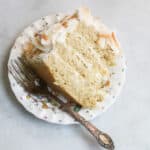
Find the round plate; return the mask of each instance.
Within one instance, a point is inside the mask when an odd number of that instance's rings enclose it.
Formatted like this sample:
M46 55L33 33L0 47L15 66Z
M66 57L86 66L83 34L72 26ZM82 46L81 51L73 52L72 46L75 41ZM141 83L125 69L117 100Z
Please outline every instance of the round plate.
M41 119L52 123L63 124L67 125L68 124L72 124L77 123L75 120L66 113L59 109L54 99L50 101L46 99L40 98L35 98L29 93L24 90L22 86L17 83L9 72L8 71L8 75L11 87L18 101L23 105L25 109L33 114L37 117ZM98 103L96 108L92 109L88 109L76 107L74 107L74 111L77 111L84 117L88 120L90 120L101 114L109 108L115 101L124 83L125 77L125 70L126 66L125 63L125 59L122 53L118 56L117 61L117 65L114 67L110 69L111 73L111 86L109 90L108 91L108 95L103 101ZM20 56L23 49L23 45L31 39L35 32L42 30L50 26L60 20L63 16L62 14L54 14L56 15L52 15L44 17L35 22L30 26L25 29L21 35L17 38L15 43L11 50L10 56L9 58L8 65L10 65L10 60L14 59L18 56Z

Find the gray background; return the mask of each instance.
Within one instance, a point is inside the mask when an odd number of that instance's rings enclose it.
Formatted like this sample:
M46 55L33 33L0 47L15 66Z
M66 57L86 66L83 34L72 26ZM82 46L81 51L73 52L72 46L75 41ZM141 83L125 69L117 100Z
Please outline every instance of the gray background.
M55 12L68 12L83 5L89 6L94 14L101 17L104 22L113 29L117 31L121 43L126 55L128 67L126 83L118 100L106 113L92 121L96 126L112 135L116 145L116 150L150 150L150 136L149 138L150 130L150 1L148 0L79 0L23 0L0 0L0 150L46 150L60 150L58 149L67 150L97 150L101 149L93 138L82 128L78 125L65 126L61 126L40 121L24 110L24 108L18 103L10 89L7 74L7 62L10 49L15 39L24 28L40 17Z

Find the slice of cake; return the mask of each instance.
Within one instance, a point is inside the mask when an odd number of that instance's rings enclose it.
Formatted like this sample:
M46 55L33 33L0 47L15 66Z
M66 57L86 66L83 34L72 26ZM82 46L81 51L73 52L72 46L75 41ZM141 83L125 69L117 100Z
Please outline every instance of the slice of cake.
M72 15L66 16L57 23L52 26L48 29L39 33L36 33L31 43L25 48L24 55L27 60L31 65L36 72L54 89L58 91L70 100L76 102L82 106L91 108L96 106L96 103L103 100L106 95L106 91L110 85L110 75L109 68L115 64L116 55L118 54L119 50L119 46L117 41L113 32L109 31L102 23L91 15L89 9L85 8L81 8Z

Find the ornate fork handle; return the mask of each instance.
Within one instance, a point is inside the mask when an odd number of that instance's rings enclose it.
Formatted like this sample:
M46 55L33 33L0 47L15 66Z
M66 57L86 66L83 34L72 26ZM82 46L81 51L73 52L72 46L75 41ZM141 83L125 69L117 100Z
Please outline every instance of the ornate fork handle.
M112 150L114 150L114 145L112 140L109 135L101 131L93 125L93 124L86 120L80 115L78 114L80 113L75 112L70 108L64 107L64 111L68 112L69 114L84 126L96 139L100 145L107 149Z
M101 131L97 128L90 122L88 121L77 112L73 111L71 107L68 107L68 105L60 100L55 94L51 93L50 92L50 97L55 98L55 99L61 106L64 111L71 115L74 119L82 124L96 139L101 146L109 150L114 150L114 144L110 136L107 134Z

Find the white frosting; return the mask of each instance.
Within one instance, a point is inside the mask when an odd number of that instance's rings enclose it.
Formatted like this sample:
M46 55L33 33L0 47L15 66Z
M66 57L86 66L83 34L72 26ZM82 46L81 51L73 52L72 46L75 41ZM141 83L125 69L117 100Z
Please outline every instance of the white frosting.
M99 45L102 49L105 48L106 43L106 39L104 38L100 38L99 42L98 40L99 44L98 42Z
M64 26L59 22L55 24L48 29L42 32L48 36L48 40L42 39L40 39L40 41L41 45L38 45L33 39L33 44L38 48L39 48L45 52L49 52L53 49L53 45L57 42L62 43L65 47L66 45L65 41L67 33L69 33L73 31L76 27L80 21L85 22L85 24L89 26L93 26L97 32L101 33L102 34L110 34L110 36L112 32L103 24L102 24L100 20L92 16L88 8L81 8L77 10L78 19L76 18L69 19L67 18L63 20L67 22L67 26ZM108 43L106 38L100 38L99 42L99 46L102 48L105 48L106 43L109 44L116 54L119 50L118 49L114 44L114 43L109 42Z
M60 28L58 32L55 32L57 33L53 35L52 39L53 43L57 42L64 43L65 45L66 34L72 32L76 27L78 23L79 22L75 19L72 19L68 21L67 26L66 28L62 26Z
M92 16L90 10L87 8L81 8L76 12L78 12L78 16L80 20L86 23L86 25L93 26L94 26L95 30L99 31L97 32L102 32L106 34L107 33L111 33L111 31L109 31L109 29L103 24L102 23L99 19Z

